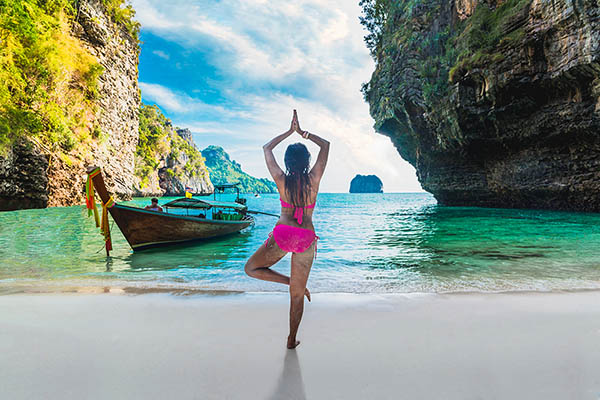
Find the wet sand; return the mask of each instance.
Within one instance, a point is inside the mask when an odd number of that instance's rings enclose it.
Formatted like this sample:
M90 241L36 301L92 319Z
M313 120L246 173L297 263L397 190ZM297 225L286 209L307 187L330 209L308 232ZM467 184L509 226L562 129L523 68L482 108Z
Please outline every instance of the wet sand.
M600 399L600 291L568 293L475 294L437 295L353 295L313 294L313 302L307 305L299 336L302 343L295 352L284 349L287 332L287 298L285 294L247 294L178 296L170 294L20 294L0 296L0 399L165 399Z

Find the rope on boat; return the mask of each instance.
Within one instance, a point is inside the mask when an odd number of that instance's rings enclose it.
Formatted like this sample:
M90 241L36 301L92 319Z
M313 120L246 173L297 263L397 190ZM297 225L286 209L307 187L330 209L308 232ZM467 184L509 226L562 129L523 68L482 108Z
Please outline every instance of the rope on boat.
M250 214L259 214L266 215L270 216L277 217L279 218L280 216L276 214L268 213L259 211L247 210L246 212Z
M105 245L102 245L99 250L94 253L95 254L97 254L104 250L105 250ZM114 226L114 220L113 220L110 228L112 231L112 229Z
M102 212L101 231L104 237L106 250L108 251L112 250L112 244L110 232L110 228L108 218L108 209L115 205L112 195L106 203L102 203Z

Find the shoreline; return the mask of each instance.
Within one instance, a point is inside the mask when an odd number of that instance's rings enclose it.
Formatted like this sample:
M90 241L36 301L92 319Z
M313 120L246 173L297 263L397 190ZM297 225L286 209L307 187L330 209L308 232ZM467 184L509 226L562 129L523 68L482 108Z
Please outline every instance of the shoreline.
M288 297L286 293L243 293L234 295L184 296L161 293L140 295L52 294L19 294L0 296L0 312L3 316L0 332L1 369L0 398L100 398L305 399L375 399L465 398L598 399L600 389L600 291L554 293L450 294L313 294L313 303L307 303L299 334L301 344L295 352L284 348L287 333Z
M113 284L100 284L90 285L47 281L43 283L27 284L22 282L18 284L4 284L0 282L0 297L5 296L19 295L82 294L140 295L151 294L169 294L175 296L198 296L257 295L288 295L287 290L267 290L263 291L203 288L182 286L178 287L170 286L140 286ZM492 291L464 290L429 292L342 292L327 292L311 291L311 294L328 295L386 296L415 296L432 295L451 296L488 295L550 294L600 292L600 287L584 288L572 288L537 290L531 289L513 289Z

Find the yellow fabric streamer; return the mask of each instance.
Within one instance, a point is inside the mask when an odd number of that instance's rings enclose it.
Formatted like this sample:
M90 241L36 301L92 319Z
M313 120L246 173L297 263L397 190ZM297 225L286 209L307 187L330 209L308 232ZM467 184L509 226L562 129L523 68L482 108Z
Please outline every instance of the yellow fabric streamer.
M100 227L99 216L95 201L95 191L93 183L92 178L100 173L100 169L98 168L88 174L86 184L86 206L88 210L88 216L91 216L93 212L96 225L96 227Z
M92 207L95 222L96 226L96 227L100 227L99 214L96 205L95 200L93 203L93 209Z

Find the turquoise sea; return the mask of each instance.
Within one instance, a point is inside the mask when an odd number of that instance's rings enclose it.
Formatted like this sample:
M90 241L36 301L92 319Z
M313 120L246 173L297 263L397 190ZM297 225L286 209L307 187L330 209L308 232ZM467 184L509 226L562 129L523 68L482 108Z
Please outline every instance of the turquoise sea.
M423 193L355 194L325 194L319 195L313 219L319 236L318 252L308 284L312 292L390 293L540 290L571 290L600 288L600 215L596 214L527 210L471 208L454 208L438 206L431 195ZM83 206L0 213L0 293L15 293L25 288L98 287L149 289L166 289L174 292L223 290L228 291L286 291L286 287L249 278L244 273L244 262L265 239L275 223L275 218L259 215L254 226L241 233L221 239L187 246L162 248L134 254L115 224L112 229L114 249L110 258L105 257L101 235ZM279 213L278 195L263 195L259 198L248 197L249 209ZM274 268L289 274L289 254ZM148 203L148 199L135 199L125 204L142 206Z

